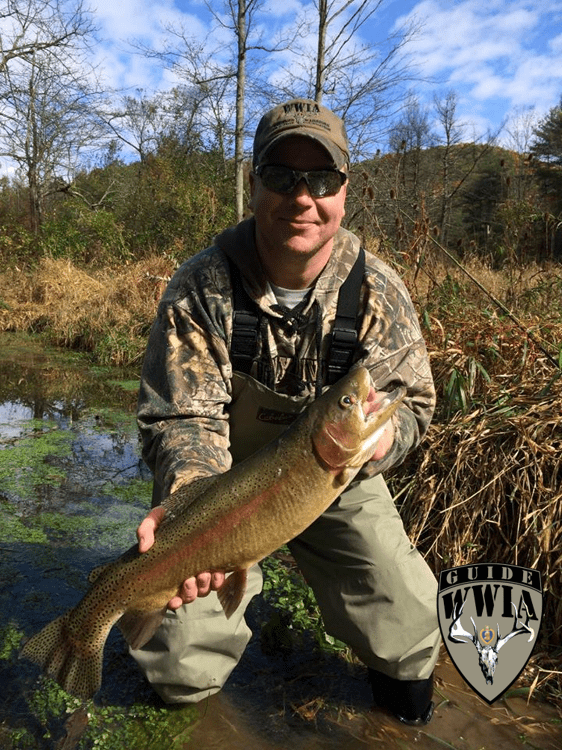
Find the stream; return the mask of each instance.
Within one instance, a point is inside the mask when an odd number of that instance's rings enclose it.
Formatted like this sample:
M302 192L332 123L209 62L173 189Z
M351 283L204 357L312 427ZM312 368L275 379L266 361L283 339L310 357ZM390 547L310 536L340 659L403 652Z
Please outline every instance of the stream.
M119 633L114 628L105 648L103 686L95 700L84 704L61 691L54 682L40 676L37 667L17 657L23 641L77 602L87 589L87 575L93 568L116 557L135 542L135 529L150 505L151 474L140 458L135 416L138 374L93 366L86 357L47 348L38 338L0 334L0 685L0 750L123 750L168 750L175 748L242 750L373 750L380 748L451 748L455 750L512 750L518 748L562 748L561 708L527 699L517 682L504 698L489 706L468 688L443 651L436 673L435 718L426 728L401 727L393 718L373 708L365 668L336 654L320 652L306 635L292 636L289 648L264 648L263 632L276 622L268 602L256 599L247 613L254 637L223 691L196 706L165 707L137 670Z

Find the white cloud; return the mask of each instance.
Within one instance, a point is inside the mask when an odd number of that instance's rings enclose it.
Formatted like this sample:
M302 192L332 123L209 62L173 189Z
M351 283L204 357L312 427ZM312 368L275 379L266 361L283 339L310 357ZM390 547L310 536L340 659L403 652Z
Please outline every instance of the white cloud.
M562 54L562 34L559 34L548 41L548 45L550 48L553 54L558 54L558 55Z
M546 110L559 101L562 88L562 35L558 33L562 19L562 2L557 0L422 0L413 5L408 13L397 20L397 25L416 18L424 22L423 30L407 49L425 76L432 77L442 87L451 87L467 100L466 113L475 122L482 123L483 105L490 112L489 125L502 109L506 113L511 108L522 106Z
M133 51L132 43L141 43L149 47L158 48L168 36L164 31L164 27L171 27L179 31L183 28L190 37L204 39L208 32L208 27L197 15L181 11L172 0L159 0L155 3L148 0L98 0L94 16L95 21L99 28L100 43L94 57L103 70L109 85L115 88L142 88L148 90L156 89L164 81L170 82L170 76L154 62Z

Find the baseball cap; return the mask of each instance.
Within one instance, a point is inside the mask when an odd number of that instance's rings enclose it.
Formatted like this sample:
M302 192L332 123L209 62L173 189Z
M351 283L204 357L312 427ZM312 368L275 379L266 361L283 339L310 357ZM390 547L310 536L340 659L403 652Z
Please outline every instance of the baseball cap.
M294 135L302 135L315 140L327 150L337 168L341 168L349 164L349 148L346 131L343 121L331 111L317 102L307 99L294 99L285 103L278 105L266 113L261 119L256 130L253 149L253 165L254 169L262 163L273 146L286 137Z

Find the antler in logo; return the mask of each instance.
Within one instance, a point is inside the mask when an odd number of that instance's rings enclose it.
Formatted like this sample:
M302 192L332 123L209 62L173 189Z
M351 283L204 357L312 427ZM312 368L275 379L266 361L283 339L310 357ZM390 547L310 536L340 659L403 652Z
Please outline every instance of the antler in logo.
M526 614L526 620L524 624L520 622L518 628L518 614L516 606L511 602L515 613L513 630L501 639L498 625L497 632L497 639L495 645L481 645L474 618L470 617L474 630L474 634L465 631L460 621L465 602L460 605L456 603L453 615L453 619L449 629L448 639L454 643L463 643L472 642L478 651L479 663L487 684L492 684L497 663L499 650L514 636L524 633L530 634L528 642L532 641L536 633L528 625L530 615L527 606L523 603ZM494 633L490 628L485 628L482 633ZM487 638L482 637L486 643ZM461 640L465 637L469 640Z

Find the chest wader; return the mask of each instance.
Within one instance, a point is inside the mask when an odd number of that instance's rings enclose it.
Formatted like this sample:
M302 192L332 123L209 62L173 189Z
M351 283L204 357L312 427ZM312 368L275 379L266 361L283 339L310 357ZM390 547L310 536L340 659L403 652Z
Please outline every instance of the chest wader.
M353 485L288 547L315 594L327 633L349 645L369 669L372 681L379 676L398 688L401 703L414 704L410 718L417 719L427 708L431 695L431 675L438 655L439 635L436 613L436 580L421 556L410 543L382 475ZM262 574L258 564L249 570L247 591L241 606L229 620L225 618L215 593L167 614L159 632L143 649L132 653L156 691L168 702L195 702L219 690L242 655L251 634L242 615L251 598L262 589ZM314 397L302 398L277 393L248 375L257 350L258 312L242 288L237 269L233 269L235 312L231 357L235 371L232 381L233 397L229 410L231 452L236 463L279 435ZM349 369L357 339L355 317L347 314L336 319L328 367L328 380L334 382ZM411 700L409 685L422 692L421 700ZM353 291L356 309L363 269ZM340 306L350 308L348 288L346 303Z

